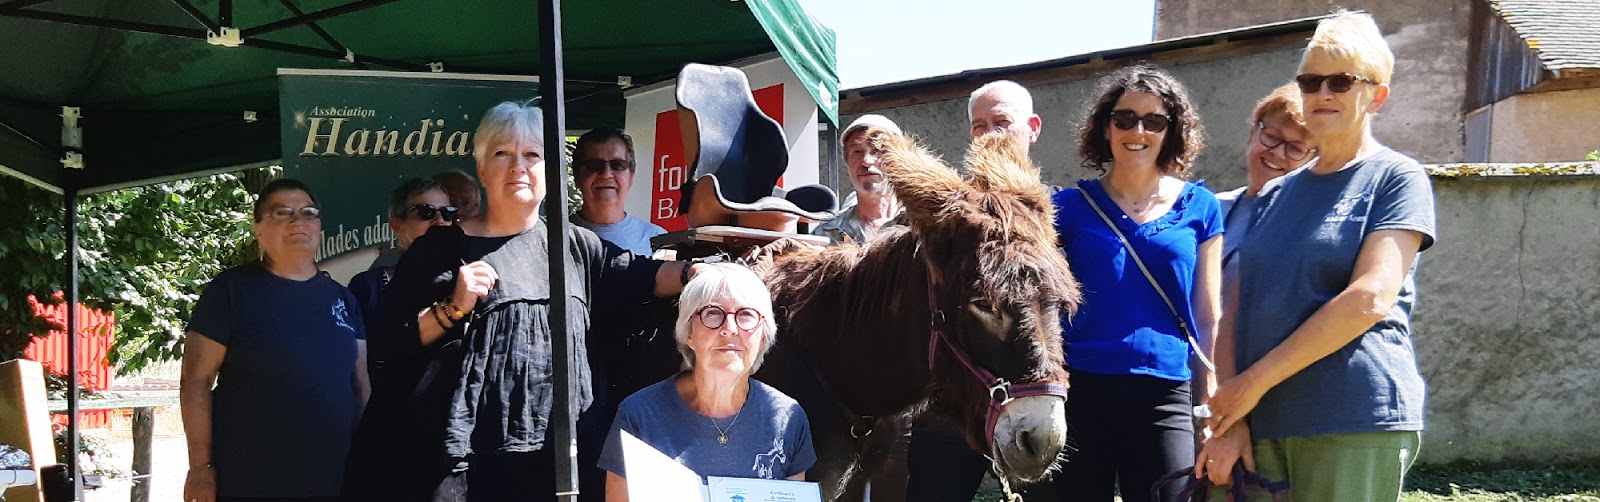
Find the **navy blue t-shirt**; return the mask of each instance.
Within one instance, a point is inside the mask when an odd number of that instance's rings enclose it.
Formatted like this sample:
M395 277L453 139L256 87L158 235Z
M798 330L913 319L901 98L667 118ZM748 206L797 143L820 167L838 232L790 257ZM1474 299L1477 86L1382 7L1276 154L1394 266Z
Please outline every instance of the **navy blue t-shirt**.
M206 287L195 307L188 329L227 347L213 395L212 463L217 473L218 495L238 497L289 497L338 496L345 461L360 408L353 383L358 341L365 337L359 306L350 291L323 273L303 282L277 276L257 263L224 270Z
M1190 380L1192 374L1188 365L1191 349L1172 312L1134 262L1117 236L1081 195L1087 192L1119 227L1191 328L1196 326L1191 304L1198 245L1222 233L1224 225L1219 203L1210 191L1195 183L1187 183L1169 212L1140 226L1124 213L1106 192L1099 180L1080 180L1077 189L1062 190L1051 197L1057 211L1055 225L1074 276L1080 281L1084 299L1075 316L1062 318L1067 365L1074 370L1105 374L1138 374L1178 381Z
M1240 248L1240 284L1235 332L1237 368L1246 370L1290 337L1305 321L1350 285L1366 236L1381 230L1416 231L1422 238L1419 253L1433 245L1436 233L1434 201L1430 178L1417 161L1386 148L1337 172L1319 175L1306 166L1268 183L1258 199L1256 224ZM1415 276L1421 254L1406 273L1396 301L1383 318L1342 348L1304 368L1265 393L1249 416L1252 435L1256 440L1343 433L1423 429L1426 390L1412 342L1411 311L1417 299Z

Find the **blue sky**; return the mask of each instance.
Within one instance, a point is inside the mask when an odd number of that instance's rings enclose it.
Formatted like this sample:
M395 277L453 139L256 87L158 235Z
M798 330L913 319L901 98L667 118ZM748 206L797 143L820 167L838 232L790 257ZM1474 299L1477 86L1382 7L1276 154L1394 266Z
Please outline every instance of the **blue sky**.
M961 72L968 69L1014 65L1111 48L1142 44L1152 40L1154 0L799 0L808 12L836 31L841 89Z

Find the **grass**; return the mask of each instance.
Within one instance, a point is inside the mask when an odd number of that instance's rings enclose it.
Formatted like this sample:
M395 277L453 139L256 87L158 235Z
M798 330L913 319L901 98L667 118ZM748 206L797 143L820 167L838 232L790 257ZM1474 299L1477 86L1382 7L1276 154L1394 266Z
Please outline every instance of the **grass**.
M1469 465L1433 467L1417 467L1407 478L1407 491L1400 499L1405 502L1600 502L1600 464L1551 467L1491 468Z
M1407 476L1405 493L1401 495L1401 502L1600 502L1600 463L1557 466L1529 467L1509 467L1505 468L1471 465L1431 466L1417 467ZM993 502L1003 500L1000 491L990 483L986 483L973 502Z

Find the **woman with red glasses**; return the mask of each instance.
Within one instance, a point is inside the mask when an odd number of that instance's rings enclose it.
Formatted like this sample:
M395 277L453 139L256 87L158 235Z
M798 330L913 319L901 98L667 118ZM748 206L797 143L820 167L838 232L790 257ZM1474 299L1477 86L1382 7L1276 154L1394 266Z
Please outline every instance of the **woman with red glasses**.
M651 500L649 494L629 493L623 456L622 435L625 431L703 476L801 480L816 459L806 414L795 400L752 378L776 340L770 292L754 272L740 265L717 263L702 270L683 288L675 333L686 371L635 393L622 402L598 465L607 471L606 501Z
M1151 501L1151 487L1161 476L1191 466L1195 457L1190 381L1210 376L1190 365L1191 358L1207 348L1219 314L1220 264L1223 218L1218 202L1209 189L1183 180L1201 148L1202 126L1184 87L1167 73L1152 66L1140 65L1119 70L1099 80L1097 97L1079 131L1079 151L1085 167L1104 171L1101 176L1055 194L1056 227L1073 273L1083 286L1084 300L1076 313L1061 319L1070 379L1068 423L1069 444L1076 448L1055 480L1060 500L1110 502L1119 482L1122 501ZM1177 490L1159 494L1160 500L1174 500Z
M1279 87L1258 102L1250 118L1246 149L1247 184L1234 190L1216 194L1226 219L1222 262L1222 290L1224 299L1238 284L1238 247L1248 234L1254 219L1257 197L1267 182L1282 176L1308 163L1316 153L1310 142L1310 133L1305 127L1301 95L1297 85L1290 82Z
M1303 56L1298 78L1306 124L1320 152L1310 165L1267 184L1257 200L1259 216L1240 249L1240 288L1228 299L1218 345L1220 386L1210 401L1210 426L1218 435L1200 455L1201 469L1216 480L1241 453L1268 479L1289 481L1296 500L1395 501L1420 444L1425 393L1412 342L1411 313L1416 297L1414 277L1418 254L1433 244L1436 224L1430 178L1416 161L1382 145L1372 136L1371 121L1389 97L1394 58L1372 16L1343 12L1321 22Z

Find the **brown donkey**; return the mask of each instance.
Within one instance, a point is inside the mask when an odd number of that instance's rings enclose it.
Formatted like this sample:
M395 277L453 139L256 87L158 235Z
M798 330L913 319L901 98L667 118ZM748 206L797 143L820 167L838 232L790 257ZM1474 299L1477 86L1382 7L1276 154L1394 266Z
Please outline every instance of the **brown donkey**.
M822 483L828 500L859 500L861 486L881 463L888 433L872 435L875 423L927 412L958 425L972 448L992 458L996 470L1013 482L1032 482L1046 476L1056 465L1065 443L1065 372L1059 317L1075 308L1081 297L1058 246L1048 194L1022 146L999 134L978 139L965 159L970 174L966 179L909 139L880 134L875 141L887 151L882 166L898 198L906 205L905 226L887 227L864 246L847 245L823 249L774 249L754 266L773 292L780 340L758 377L799 400L810 417L818 460L807 476Z

